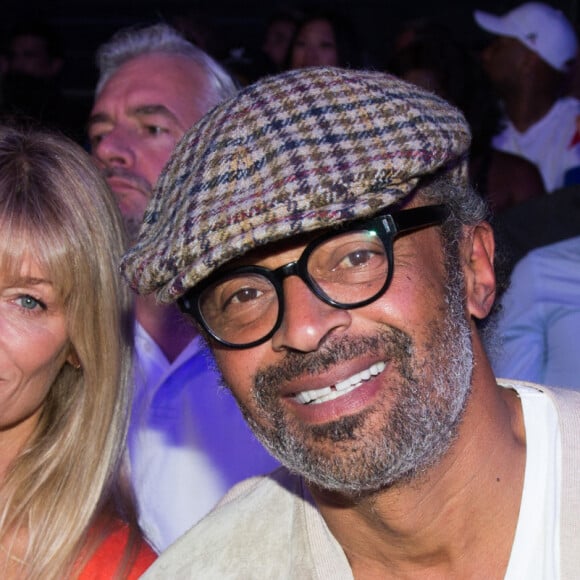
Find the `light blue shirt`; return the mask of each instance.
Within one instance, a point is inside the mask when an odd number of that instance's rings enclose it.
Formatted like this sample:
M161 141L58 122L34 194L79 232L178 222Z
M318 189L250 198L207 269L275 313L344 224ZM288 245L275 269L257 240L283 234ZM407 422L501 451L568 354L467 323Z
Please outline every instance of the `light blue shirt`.
M131 478L140 512L139 522L156 551L162 551L210 511L232 485L245 478L269 472L279 465L254 437L242 416L232 395L222 387L212 357L199 337L195 338L171 365L154 341L141 326L136 324L135 399L128 438Z
M580 236L533 250L516 265L512 275L511 285L502 300L503 310L499 318L498 331L503 342L498 353L491 355L496 376L531 381L547 385L580 388Z

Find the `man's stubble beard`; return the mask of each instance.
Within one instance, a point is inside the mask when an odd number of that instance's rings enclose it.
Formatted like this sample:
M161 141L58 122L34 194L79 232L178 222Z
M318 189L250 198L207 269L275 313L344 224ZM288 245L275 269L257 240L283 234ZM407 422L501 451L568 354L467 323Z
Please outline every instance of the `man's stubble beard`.
M148 200L152 199L153 191L153 185L145 178L121 167L109 167L103 170L102 174L105 179L113 177L120 177L134 185L136 191L139 191ZM128 213L120 209L126 237L127 247L132 247L137 243L144 215L144 211L138 215ZM114 195L118 199L119 194L112 189ZM119 198L116 202L120 205Z
M421 354L410 336L399 329L387 325L374 336L350 336L329 341L320 351L304 354L289 352L281 363L259 371L255 376L251 410L238 400L241 410L257 437L279 461L292 471L300 474L317 487L352 497L361 497L416 478L424 473L446 453L455 439L470 394L473 359L470 328L465 313L465 292L461 272L451 266L449 276L443 319L429 323L426 343ZM292 379L316 374L341 362L370 354L387 363L388 384L383 385L378 400L361 412L325 424L309 426L300 423L285 410L279 398L277 385Z

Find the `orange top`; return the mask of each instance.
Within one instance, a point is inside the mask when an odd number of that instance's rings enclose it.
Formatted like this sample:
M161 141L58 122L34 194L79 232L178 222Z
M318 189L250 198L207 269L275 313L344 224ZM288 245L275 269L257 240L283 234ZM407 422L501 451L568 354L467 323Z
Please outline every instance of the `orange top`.
M125 524L120 524L113 532L104 539L79 575L79 580L110 580L114 578L121 563L126 549L129 536L129 527ZM144 540L132 562L129 570L123 579L130 580L137 580L156 559L157 555Z

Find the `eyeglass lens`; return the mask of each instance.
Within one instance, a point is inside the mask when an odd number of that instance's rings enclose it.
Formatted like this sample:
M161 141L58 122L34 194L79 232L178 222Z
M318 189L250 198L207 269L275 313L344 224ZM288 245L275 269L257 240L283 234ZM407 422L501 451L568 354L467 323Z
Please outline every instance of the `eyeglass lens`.
M300 262L305 260L305 268L299 268L305 281L321 299L338 306L347 307L369 300L382 290L387 279L389 268L387 254L383 242L376 232L371 230L355 230L336 235L306 248ZM232 344L247 344L261 339L272 331L277 322L280 310L279 297L282 293L277 287L276 273L263 268L263 272L235 272L220 279L204 290L200 296L200 312L206 324L213 334Z
M272 270L257 266L243 266L227 272L220 272L179 299L180 306L184 312L194 317L215 340L233 348L248 348L267 340L276 330L283 318L283 280L289 276L299 276L319 299L337 308L357 308L373 302L386 290L393 274L392 255L394 238L403 233L443 223L451 215L447 205L439 204L412 208L381 215L348 225L348 230L329 232L309 243L298 260Z

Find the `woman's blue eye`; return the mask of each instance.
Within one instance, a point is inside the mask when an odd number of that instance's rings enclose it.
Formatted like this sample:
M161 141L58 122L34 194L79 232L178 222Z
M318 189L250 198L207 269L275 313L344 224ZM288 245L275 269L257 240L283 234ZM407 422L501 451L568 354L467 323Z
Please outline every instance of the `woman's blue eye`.
M29 310L33 310L38 307L42 308L45 306L40 301L36 299L29 295L24 295L18 298L18 300L22 308Z

